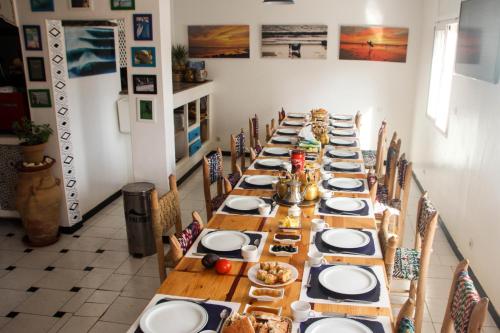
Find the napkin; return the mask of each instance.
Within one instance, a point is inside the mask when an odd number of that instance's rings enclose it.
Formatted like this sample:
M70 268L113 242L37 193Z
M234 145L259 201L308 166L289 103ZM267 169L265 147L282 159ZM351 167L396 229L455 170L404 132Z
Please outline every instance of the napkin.
M310 276L308 281L310 285L307 290L307 296L314 299L321 299L328 300L329 296L338 299L346 299L368 301L373 302L377 302L380 300L380 296L381 288L380 282L377 278L377 283L376 287L372 290L366 293L357 295L345 295L340 293L336 293L328 290L322 286L319 282L318 278L320 273L324 270L330 267L337 266L335 265L323 265L319 267L312 267L309 274ZM376 277L376 275L371 268L364 266L356 266L368 271Z
M323 188L330 190L348 192L363 192L365 189L364 183L360 186L356 188L348 189L341 188L333 186L331 186L328 182L328 180L323 180L322 183Z
M203 254L213 253L226 258L243 259L242 255L241 254L241 250L229 251L225 252L215 251L210 250L204 247L200 241L197 247L197 253L205 253ZM262 239L262 235L248 232L245 232L246 235L249 236L250 240L250 244L254 244L258 239L258 245ZM207 233L207 235L211 233L216 231L211 231L213 232Z
M363 255L375 255L375 246L373 236L371 232L360 230L364 233L369 236L370 240L368 244L362 247L356 248L352 248L348 249L335 247L329 245L323 242L321 236L327 230L320 232L316 233L314 241L317 249L321 252L326 253L330 253L330 250L336 251L340 252L345 251L356 253Z
M326 201L322 199L319 203L319 212L323 214L332 214L341 215L352 216L350 215L357 216L368 216L369 214L369 206L365 200L362 201L365 203L365 207L359 210L355 211L351 211L347 212L330 208L326 205Z
M356 321L366 326L374 333L385 333L384 328L382 324L380 323L381 322L368 320L354 319L348 318L352 320ZM321 318L312 318L300 324L300 332L306 332L307 328L315 322L324 319L328 317L323 317Z
M221 312L226 309L230 315L233 311L228 307L220 305L205 303L197 303L207 311L209 318L207 323L202 330L216 330L221 320L220 316ZM171 301L177 301L183 299L172 299L164 298L157 302L156 305ZM135 330L135 333L144 333L140 326ZM184 300L188 302L191 300Z

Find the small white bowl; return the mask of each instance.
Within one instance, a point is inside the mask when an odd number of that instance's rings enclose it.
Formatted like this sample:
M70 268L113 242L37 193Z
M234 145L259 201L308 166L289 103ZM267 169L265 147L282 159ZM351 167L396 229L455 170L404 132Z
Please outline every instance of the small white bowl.
M253 262L256 261L257 261L258 253L258 247L254 245L246 245L241 248L241 253L244 260Z
M259 300L257 301L270 302L278 300L283 299L284 295L284 288L277 289L271 288L261 288L253 286L252 285L249 291L249 297ZM255 290L268 290L279 291L280 295L275 297L273 296L265 296L263 295L259 296L255 295Z
M271 205L266 203L267 204L261 204L258 206L259 214L263 216L267 216L270 215L271 211Z

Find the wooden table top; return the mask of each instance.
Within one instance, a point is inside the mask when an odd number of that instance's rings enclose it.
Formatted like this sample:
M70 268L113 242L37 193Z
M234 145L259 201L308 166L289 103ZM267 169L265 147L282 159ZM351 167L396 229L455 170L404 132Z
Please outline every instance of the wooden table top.
M314 207L307 207L302 209L303 215L301 219L302 227L298 232L303 236L298 244L299 250L297 254L290 257L277 257L269 252L270 245L274 244L273 239L274 234L279 231L278 221L287 215L288 207L280 206L275 217L271 218L256 216L246 216L215 214L205 227L212 229L258 231L269 232L260 261L275 261L288 263L296 267L300 273L297 281L285 287L285 298L275 302L261 302L251 299L248 295L251 283L247 277L248 269L257 263L231 261L232 267L228 275L219 275L213 270L204 268L201 263L201 258L183 258L159 288L159 293L205 299L210 298L216 300L237 302L241 303L240 313L247 304L278 307L284 308L282 314L291 317L290 303L299 299L302 275L307 258L310 239L311 219L318 217L323 218L330 227L376 229L376 220L371 218L347 216L338 217L328 216L314 216ZM327 304L313 304L314 310L354 314L393 316L390 308L383 308L349 305ZM385 269L383 260L363 257L347 257L340 255L325 258L331 263L338 262L360 265L379 265ZM270 197L273 191L236 189L230 195L246 195L262 197ZM276 175L277 171L267 170L246 170L245 175L265 174ZM335 177L366 178L364 174L335 173ZM360 197L368 197L364 194L350 193L335 193L339 196ZM265 146L274 146L287 147L289 146L269 144Z

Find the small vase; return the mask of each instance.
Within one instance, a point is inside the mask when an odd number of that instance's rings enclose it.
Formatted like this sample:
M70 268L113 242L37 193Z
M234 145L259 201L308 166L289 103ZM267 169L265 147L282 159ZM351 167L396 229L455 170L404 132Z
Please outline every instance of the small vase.
M44 153L46 145L46 143L41 143L43 144L33 145L21 145L24 162L31 163L42 163L44 158Z

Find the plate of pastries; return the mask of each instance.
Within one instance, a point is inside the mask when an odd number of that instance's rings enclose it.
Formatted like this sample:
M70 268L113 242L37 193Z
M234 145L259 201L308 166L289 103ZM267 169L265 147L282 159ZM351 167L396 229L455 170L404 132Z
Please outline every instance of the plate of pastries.
M287 263L277 262L262 262L251 267L248 272L248 277L251 282L257 285L268 287L282 287L292 283L298 278L298 270L293 266Z
M290 333L292 328L292 321L288 318L266 313L240 314L236 313L229 317L225 322L220 332L225 333Z

